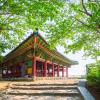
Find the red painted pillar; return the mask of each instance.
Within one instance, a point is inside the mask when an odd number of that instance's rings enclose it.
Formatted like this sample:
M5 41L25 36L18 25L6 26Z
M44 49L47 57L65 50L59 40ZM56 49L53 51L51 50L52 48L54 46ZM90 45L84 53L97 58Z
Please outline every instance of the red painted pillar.
M33 77L37 78L36 77L36 57L34 56L32 60L32 71Z
M47 75L47 62L45 60L44 65L44 77L48 76Z
M48 69L48 78L49 76L49 67Z
M64 77L64 67L62 67L62 77Z
M6 75L7 79L9 77L8 73L8 69L7 67Z
M66 77L68 77L68 68L66 66Z
M59 77L59 64L57 67L57 77Z
M55 70L56 66L54 66L54 78L55 76Z
M44 71L43 73L44 69L44 62L42 66L41 72L42 78L44 75Z
M52 77L54 77L54 64L52 62Z

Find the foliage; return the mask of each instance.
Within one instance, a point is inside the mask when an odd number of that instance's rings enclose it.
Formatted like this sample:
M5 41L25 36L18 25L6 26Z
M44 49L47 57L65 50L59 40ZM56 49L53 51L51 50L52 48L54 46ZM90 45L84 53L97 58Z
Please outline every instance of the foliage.
M81 2L76 4L74 3L65 3L65 5L63 9L61 9L61 14L58 16L57 17L55 21L56 25L54 26L48 26L47 31L48 32L49 32L48 38L49 36L50 40L50 41L53 46L57 45L61 44L60 45L65 47L65 52L75 52L81 50L81 49L85 51L85 55L87 56L96 57L100 55L100 23L100 4L99 0L89 0L88 2L84 3L83 0L81 0Z
M6 49L11 49L15 47L19 41L22 41L23 37L28 30L30 29L34 30L34 28L39 27L39 29L41 29L44 23L50 18L50 19L54 19L55 16L58 12L59 14L59 8L63 6L64 1L62 0L57 0L59 1L53 0L49 0L51 1L45 0L40 0L42 1L36 0L0 0L0 55L5 52Z
M100 61L99 61L94 64L92 64L88 66L87 77L88 83L89 85L98 86L100 87Z
M83 49L86 53L88 56L92 56L96 57L96 56L100 55L100 49L99 51L100 45L99 41L100 39L100 22L99 24L100 18L100 4L99 0L89 0L88 2L84 3L83 0L80 2L76 4L77 3L68 2L65 0L18 0L0 0L0 55L5 52L6 49L11 49L15 47L19 41L21 41L24 35L28 33L25 33L30 29L35 30L33 29L37 27L41 30L47 33L47 35L49 39L49 41L53 47L58 46L56 45L61 45L65 47L65 52L70 52L68 51L74 52ZM51 23L46 23L49 22ZM52 23L53 21L53 25Z

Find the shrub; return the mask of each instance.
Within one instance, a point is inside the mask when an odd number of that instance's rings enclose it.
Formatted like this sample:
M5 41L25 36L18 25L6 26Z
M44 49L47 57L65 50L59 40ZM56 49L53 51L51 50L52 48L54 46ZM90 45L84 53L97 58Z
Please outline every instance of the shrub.
M100 88L100 62L98 61L94 64L88 65L87 76L87 81L89 85L95 86L99 86Z

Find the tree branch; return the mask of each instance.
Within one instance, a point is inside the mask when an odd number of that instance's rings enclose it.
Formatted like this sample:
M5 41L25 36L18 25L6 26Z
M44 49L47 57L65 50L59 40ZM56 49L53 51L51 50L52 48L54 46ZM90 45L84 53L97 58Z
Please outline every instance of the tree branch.
M89 27L87 24L78 19L74 19L84 25Z
M94 29L92 28L95 28L90 26L78 19L75 19L75 20L84 25L88 27L89 28ZM97 31L98 37L100 37L100 32L96 27L95 29L96 33Z
M80 10L79 11L87 15L88 14L84 11Z
M83 12L87 15L91 17L93 15L89 13L86 8L84 4L84 0L80 0L82 1L82 6L84 10L85 11L81 11Z

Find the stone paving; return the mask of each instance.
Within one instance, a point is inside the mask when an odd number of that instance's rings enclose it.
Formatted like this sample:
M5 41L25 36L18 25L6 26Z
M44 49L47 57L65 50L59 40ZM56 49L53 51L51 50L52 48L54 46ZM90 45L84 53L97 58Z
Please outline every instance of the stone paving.
M3 99L1 100L83 100L78 96L72 96L74 97L70 96L65 96L67 97L59 96L26 96L28 95L19 96L13 95L15 96L10 95L8 96L7 96Z
M19 82L13 83L11 84L9 89L6 90L4 94L5 94L0 100L83 100L83 99L80 94L77 88L77 84L75 82L72 84L66 83L66 80L60 81L62 80L56 81L58 80L54 81L56 80L52 81L54 80L50 81L52 80L45 81L47 80L43 81L39 83L39 81L35 82L31 83L33 82L24 82L20 83L22 82L17 83Z

